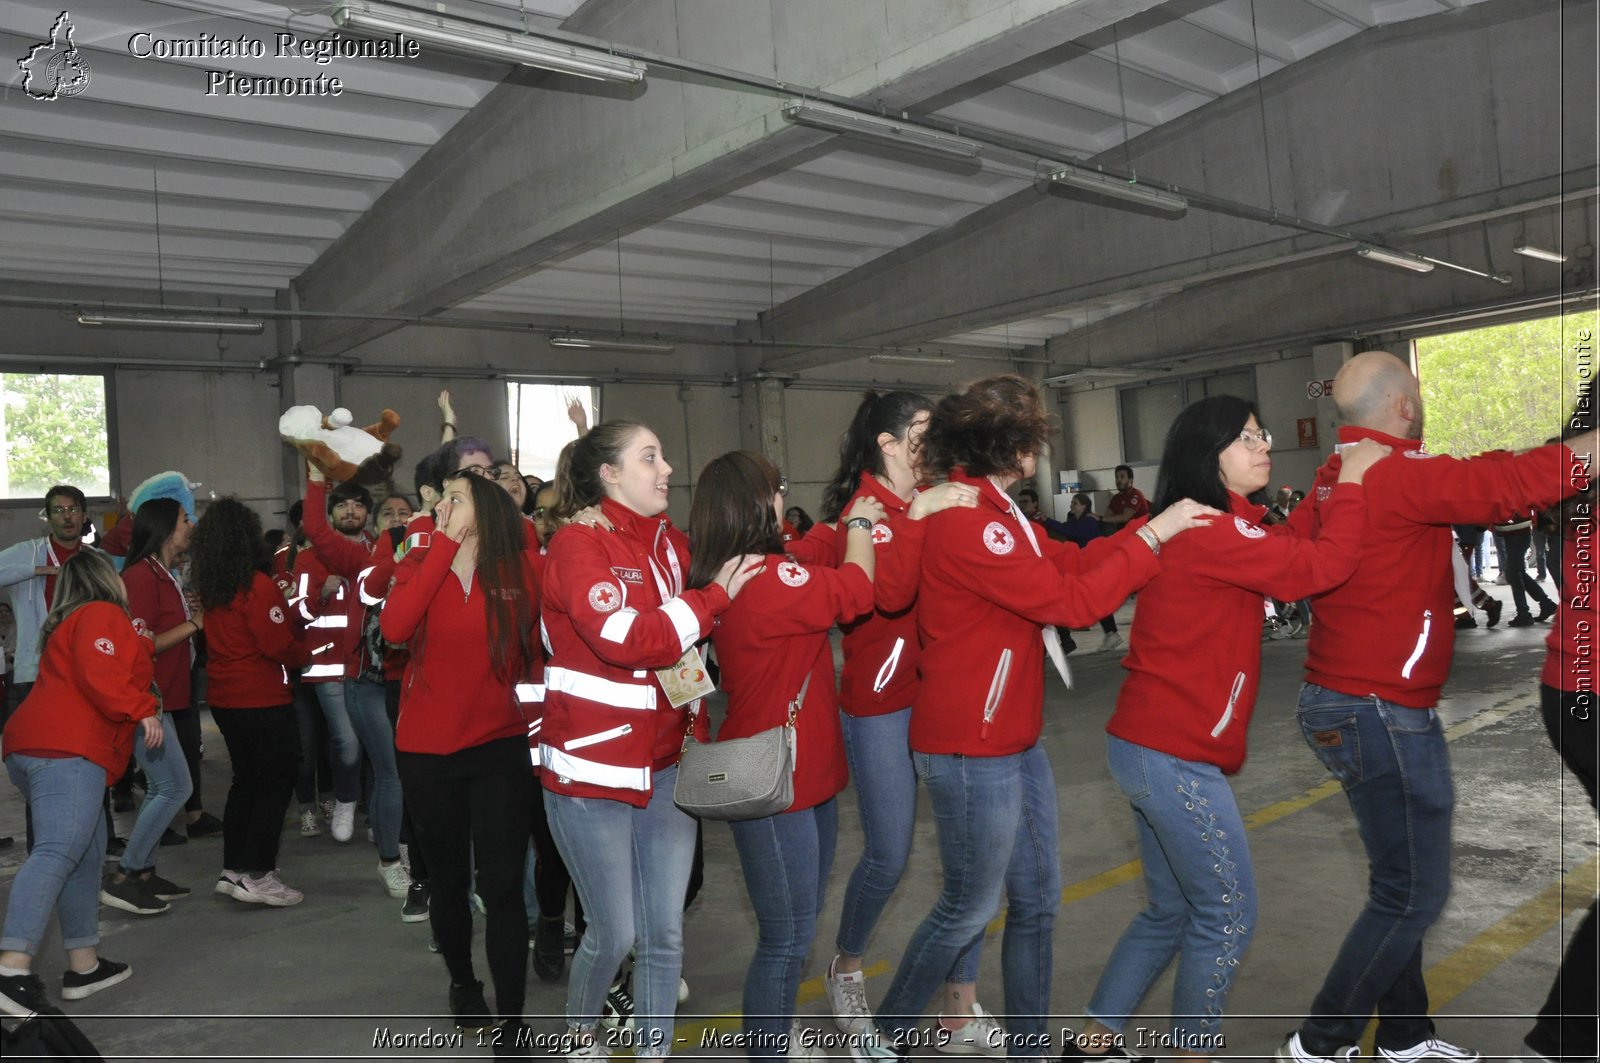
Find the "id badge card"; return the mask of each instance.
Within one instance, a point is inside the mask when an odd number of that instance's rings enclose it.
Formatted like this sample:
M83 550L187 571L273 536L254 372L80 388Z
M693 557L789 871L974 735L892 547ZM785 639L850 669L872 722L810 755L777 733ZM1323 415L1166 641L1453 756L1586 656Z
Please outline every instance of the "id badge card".
M654 671L663 690L673 708L681 708L714 692L716 688L709 678L705 661L698 647L692 646L674 665Z

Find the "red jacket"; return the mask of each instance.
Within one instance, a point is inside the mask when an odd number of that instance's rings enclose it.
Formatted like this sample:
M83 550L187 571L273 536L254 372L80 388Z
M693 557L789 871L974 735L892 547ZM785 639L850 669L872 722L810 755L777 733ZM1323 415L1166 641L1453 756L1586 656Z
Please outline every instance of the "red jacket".
M875 609L858 620L843 625L843 664L840 679L842 709L854 717L886 714L910 707L916 696L919 647L915 601L915 584L903 578L908 567L914 580L916 569L902 565L881 594L875 584ZM914 567L920 561L920 542L903 546L897 537L903 524L915 524L905 516L910 506L868 472L862 474L857 490L843 509L846 514L860 497L873 496L885 507L886 519L873 527L875 566L892 569L891 555L910 559ZM848 535L835 535L834 566L843 565ZM911 598L904 600L908 581Z
M1035 553L1009 498L988 478L974 478L957 469L949 479L977 486L981 497L976 508L951 508L920 522L926 526L918 604L918 625L922 640L920 679L910 726L910 747L923 753L998 756L1023 752L1036 743L1042 726L1044 649L1041 639L1042 625L1086 626L1107 615L1160 571L1160 562L1140 537L1127 533L1097 540L1085 551L1033 532L1041 555Z
M1354 572L1366 517L1361 485L1337 486L1325 510L1325 522L1316 541L1297 538L1282 525L1267 529L1258 525L1266 510L1230 492L1230 518L1219 518L1207 527L1190 529L1162 548L1162 570L1140 593L1124 667L1128 672L1106 730L1114 736L1185 760L1211 764L1232 775L1245 760L1247 729L1254 709L1260 673L1264 596L1292 601L1336 587Z
M356 550L365 563L370 563L371 540L343 541L353 550L342 550L336 555L319 548L312 527L319 522L322 542L327 547L329 536L344 538L327 526L324 509L312 507L314 493L308 488L302 526L313 546L299 552L294 567L297 588L292 602L305 621L312 657L302 674L303 682L320 683L359 677L362 667L362 628L367 611L353 577L346 574ZM339 579L339 586L330 596L323 597L324 584L330 577Z
M836 541L842 541L836 527L818 522L800 538L792 542L786 541L784 547L789 556L800 563L808 565L836 565Z
M205 612L207 699L211 706L225 708L253 708L286 705L291 699L287 668L301 668L310 658L309 649L301 642L287 602L274 579L258 572L253 575L251 584L225 605Z
M400 561L380 619L382 635L391 642L410 641L411 658L403 682L395 748L409 753L448 754L503 738L527 735L521 700L532 684L511 682L495 676L482 588L475 577L466 589L450 568L460 545L445 536L430 533L427 543L413 546ZM524 551L524 592L536 621L540 602L535 559ZM523 661L523 675L538 675L541 660Z
M844 788L848 778L834 677L833 657L828 632L834 623L862 615L872 608L872 583L863 570L852 564L837 568L804 566L780 554L766 557L766 569L749 581L716 625L712 638L722 670L721 680L730 702L717 740L747 737L785 722L789 705L805 685L807 694L795 724L795 798L787 811L799 811L824 803Z
M370 542L364 539L351 539L333 529L326 520L326 484L308 480L304 505L303 529L319 562L329 571L347 580L362 608L362 620L356 629L358 636L355 665L357 675L365 667L367 648L359 637L366 629L371 611L380 607L390 587L396 565L395 554L398 546L391 527ZM403 676L407 655L403 648L386 646L383 654L384 678L397 680ZM404 529L402 536L415 530L432 531L432 519L424 527ZM319 593L317 587L309 587L312 597Z
M30 692L5 725L3 737L4 754L63 753L82 757L105 769L109 786L125 771L132 752L136 722L159 712L159 703L151 688L155 676L149 641L137 633L131 621L117 604L97 601L82 605L61 622L45 641L38 676Z
M607 498L600 505L615 531L570 524L552 536L547 562L542 621L550 657L540 753L544 787L570 796L607 798L645 807L653 791L653 773L676 764L689 721L687 708L671 708L653 670L670 666L711 631L713 620L730 605L726 593L716 584L694 590L681 590L690 565L687 539L666 516L643 517ZM703 735L703 713L696 728Z
M1595 693L1600 651L1600 618L1597 614L1596 524L1592 503L1587 503L1561 526L1564 574L1560 591L1561 608L1552 620L1550 633L1546 640L1548 649L1540 679L1543 685L1570 692Z
M1571 493L1568 474L1574 456L1565 445L1549 445L1518 455L1500 451L1466 459L1427 454L1417 441L1393 437L1358 425L1339 428L1341 444L1370 438L1392 447L1394 452L1371 467L1364 476L1367 516L1362 555L1353 576L1340 587L1316 599L1306 666L1306 681L1357 697L1376 696L1403 706L1425 708L1436 706L1452 660L1454 638L1451 524L1489 524L1522 503L1545 506ZM1312 495L1290 515L1290 525L1302 531L1317 527L1342 463L1336 452L1318 472Z
M156 635L187 623L190 618L176 580L154 556L148 556L121 572L126 587L130 614L135 630L153 640ZM191 705L192 666L195 658L192 635L155 656L155 681L162 694L163 709L168 712L186 709Z

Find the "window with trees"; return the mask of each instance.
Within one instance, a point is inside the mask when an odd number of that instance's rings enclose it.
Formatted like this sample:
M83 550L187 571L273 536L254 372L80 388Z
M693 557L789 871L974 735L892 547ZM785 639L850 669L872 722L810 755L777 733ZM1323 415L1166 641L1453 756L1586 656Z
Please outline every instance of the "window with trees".
M0 455L0 501L36 500L52 485L66 483L79 487L89 497L108 497L112 495L106 375L99 374L39 373L0 373L0 436L5 440Z
M513 381L507 384L508 420L510 428L511 460L522 473L548 480L554 476L556 464L562 449L598 421L599 387L528 383Z

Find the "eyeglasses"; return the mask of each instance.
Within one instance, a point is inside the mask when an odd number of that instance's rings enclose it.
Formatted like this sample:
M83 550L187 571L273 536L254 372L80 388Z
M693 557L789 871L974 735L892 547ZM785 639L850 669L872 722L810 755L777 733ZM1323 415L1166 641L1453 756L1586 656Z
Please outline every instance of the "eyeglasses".
M1236 440L1241 443L1249 450L1253 451L1272 447L1273 438L1269 430L1263 429L1257 432L1242 431Z
M467 466L456 470L443 479L448 480L454 480L470 475L482 478L495 478L488 467L482 466Z
M780 475L777 491L779 495L786 495L789 488L789 482L787 476Z
M83 514L84 510L83 507L74 505L72 506L59 506L49 507L47 511L50 516L75 516Z

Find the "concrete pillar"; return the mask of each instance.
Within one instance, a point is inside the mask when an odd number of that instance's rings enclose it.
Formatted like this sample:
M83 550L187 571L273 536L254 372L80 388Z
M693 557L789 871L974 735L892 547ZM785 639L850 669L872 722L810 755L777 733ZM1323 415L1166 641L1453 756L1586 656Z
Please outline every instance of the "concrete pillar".
M1353 343L1345 341L1339 341L1312 345L1312 377L1319 381L1331 381L1343 364L1356 354ZM1332 448L1338 441L1337 430L1339 423L1331 392L1323 395L1316 400L1316 413L1318 436L1324 452L1331 452Z
M758 380L752 389L753 393L757 447L762 452L781 469L789 468L785 411L785 381L773 379Z

